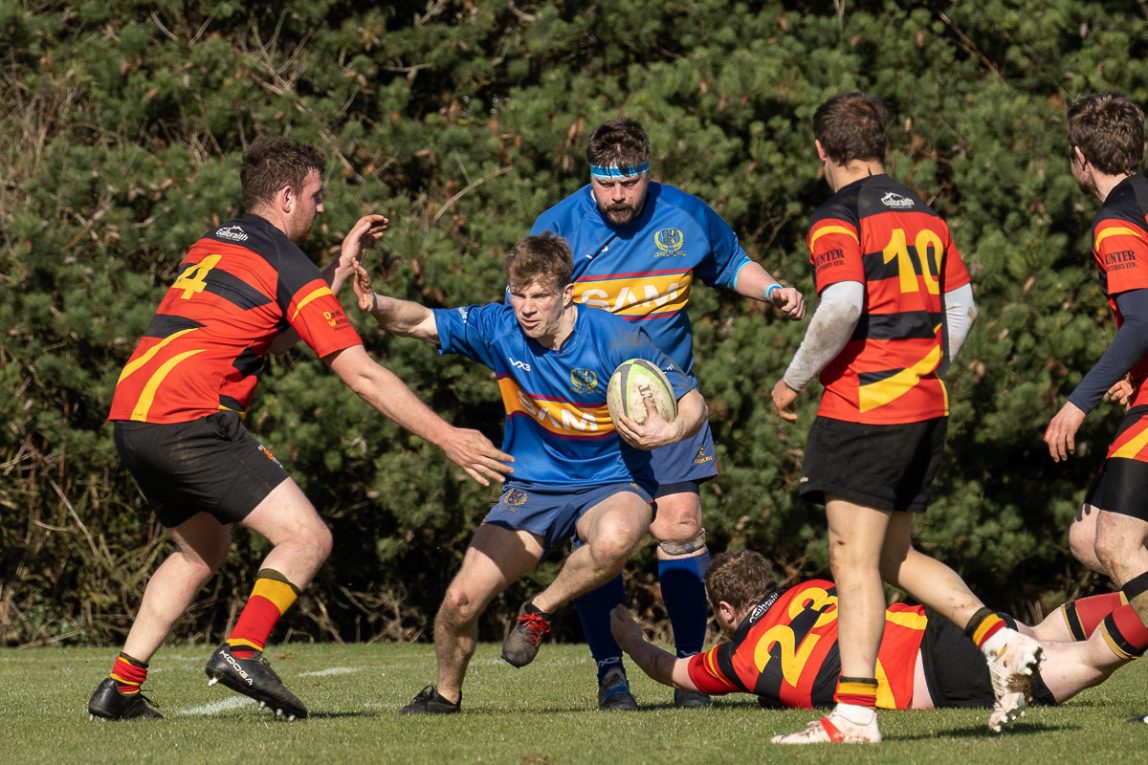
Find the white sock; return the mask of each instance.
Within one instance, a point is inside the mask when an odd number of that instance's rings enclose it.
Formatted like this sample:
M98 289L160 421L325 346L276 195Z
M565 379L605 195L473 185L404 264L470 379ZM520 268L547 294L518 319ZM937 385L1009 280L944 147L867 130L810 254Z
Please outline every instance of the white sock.
M832 714L838 715L849 722L855 725L862 726L867 725L875 719L876 713L875 709L865 706L837 702Z
M1009 640L1019 634L1016 630L1006 627L999 630L992 636L982 644L981 649L984 654L991 658L996 657L1005 647Z

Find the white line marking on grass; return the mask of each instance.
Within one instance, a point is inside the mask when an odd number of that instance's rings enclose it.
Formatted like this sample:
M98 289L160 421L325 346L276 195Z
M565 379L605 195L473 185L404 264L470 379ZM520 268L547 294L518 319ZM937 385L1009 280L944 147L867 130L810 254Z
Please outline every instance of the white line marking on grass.
M302 673L298 674L297 677L318 677L338 675L351 674L361 671L361 668L341 667L332 667L324 670Z
M215 715L221 712L257 703L252 699L238 696L201 706L181 710L177 710L177 714L193 716L208 716Z

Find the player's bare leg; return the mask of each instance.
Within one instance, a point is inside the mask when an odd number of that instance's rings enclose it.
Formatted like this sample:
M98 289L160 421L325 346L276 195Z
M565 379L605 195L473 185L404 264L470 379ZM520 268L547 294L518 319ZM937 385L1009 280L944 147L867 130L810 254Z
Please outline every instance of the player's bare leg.
M522 667L531 662L537 654L542 638L549 630L549 614L572 599L597 588L620 574L633 551L648 530L652 511L647 501L637 494L626 490L611 495L584 513L576 525L577 535L584 543L569 555L552 583L524 604L515 624L504 640L502 658L515 667Z
M1108 616L1098 631L1103 633L1108 644L1125 658L1135 658L1143 655L1148 647L1148 521L1129 515L1101 510L1096 521L1096 556L1115 582L1119 584L1128 604L1118 609ZM1148 715L1135 715L1127 722L1148 723Z
M886 603L879 565L891 513L829 496L826 503L829 532L830 563L838 594L838 624L841 673L835 698L837 704L829 715L813 722L803 731L774 737L771 742L780 744L845 743L878 743L882 739L876 721L876 667L877 655L884 628Z
M584 543L570 554L552 583L531 600L542 611L551 612L574 598L603 584L621 572L634 550L645 535L650 525L652 510L648 502L636 493L624 491L612 495L589 510L579 520L576 527L578 536Z
M212 576L226 558L230 548L229 528L206 513L197 513L185 522L166 531L177 548L154 572L148 583L136 617L124 645L124 652L143 662L148 662L169 633L172 626L185 612L194 600L199 590Z
M437 666L437 693L446 702L456 705L460 702L463 680L477 640L477 621L492 599L510 584L535 567L543 554L542 542L534 535L523 531L514 531L485 523L478 528L466 553L461 567L449 586L435 619L434 631ZM428 710L411 709L413 703L404 709L405 714Z
M1099 509L1086 503L1082 503L1070 528L1068 534L1070 549L1074 557L1085 566L1095 572L1108 575L1109 573L1099 559L1096 552L1097 532L1097 523L1100 513Z
M1040 667L1042 649L1037 641L1006 626L998 616L990 612L954 571L944 564L917 551L911 544L911 513L893 513L881 559L881 571L886 580L909 592L912 596L968 632L985 655L989 666L996 701L988 721L989 728L997 732L1012 725L1023 714L1029 700L1032 674Z
M309 714L303 702L291 692L271 666L264 653L264 648L278 620L295 602L302 589L309 583L330 554L333 544L332 534L311 503L291 478L281 481L241 522L243 526L263 536L273 546L259 567L252 592L226 640L213 652L204 669L210 684L219 683L232 690L249 697L288 720L304 719Z
M260 534L271 543L272 548L260 565L260 569L272 569L280 573L293 585L300 590L306 587L330 554L333 544L331 532L295 481L289 478L281 483L242 521L242 525Z
M130 630L122 652L115 662L110 676L101 682L89 699L89 718L121 719L160 718L160 714L153 709L139 689L148 675L148 663L168 635L172 626L190 606L199 590L209 579L226 558L230 544L228 528L206 513L198 513L180 525L167 531L177 550L167 557L149 579L139 610Z

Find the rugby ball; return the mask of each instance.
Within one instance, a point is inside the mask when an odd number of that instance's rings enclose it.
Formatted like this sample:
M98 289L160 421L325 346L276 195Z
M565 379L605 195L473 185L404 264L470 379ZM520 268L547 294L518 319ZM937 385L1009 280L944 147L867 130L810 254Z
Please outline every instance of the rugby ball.
M671 421L677 416L676 401L672 387L664 372L654 363L645 359L635 358L626 361L619 365L610 378L607 390L607 404L611 418L617 425L617 417L622 414L641 425L647 418L645 399L652 400L656 411L664 420Z

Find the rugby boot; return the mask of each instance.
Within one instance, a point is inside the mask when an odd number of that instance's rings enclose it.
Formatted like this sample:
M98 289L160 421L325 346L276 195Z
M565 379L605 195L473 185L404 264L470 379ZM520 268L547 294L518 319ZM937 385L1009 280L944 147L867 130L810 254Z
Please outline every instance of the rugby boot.
M89 719L93 720L97 717L110 720L139 719L162 719L162 715L151 706L151 702L142 693L124 694L120 692L116 681L110 677L104 679L97 687L88 704Z
M880 743L882 739L875 714L868 724L861 725L853 723L835 712L827 716L811 722L803 731L773 737L770 743L786 745L800 745L826 743Z
M599 710L614 710L633 711L639 709L635 698L631 693L625 673L619 668L615 667L608 670L599 683L598 702Z
M424 714L453 714L461 711L461 694L458 702L451 702L437 692L437 688L432 685L428 685L416 695L412 702L401 708L399 713L403 715Z
M261 707L268 707L288 720L302 719L308 716L307 708L284 684L261 652L257 651L249 658L234 656L232 647L224 642L212 655L205 668L205 673L209 678L209 686L218 682L235 691L258 701Z
M523 667L530 663L537 655L542 637L551 630L548 614L538 610L529 601L523 605L515 622L504 640L501 657L514 667Z
M1038 670L1043 657L1043 650L1036 640L1013 630L1011 635L1000 650L994 653L986 654L995 700L988 722L988 728L996 733L1009 728L1023 715L1031 697L1031 684L1034 673Z
M712 703L710 697L706 694L699 691L694 691L682 689L674 689L674 706L680 708L703 708L710 707Z

